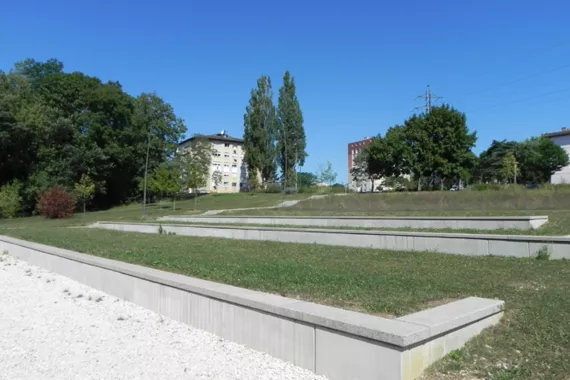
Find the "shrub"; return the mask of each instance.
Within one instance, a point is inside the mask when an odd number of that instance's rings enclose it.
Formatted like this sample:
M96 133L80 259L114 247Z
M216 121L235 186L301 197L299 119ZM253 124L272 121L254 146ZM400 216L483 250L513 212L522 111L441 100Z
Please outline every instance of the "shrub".
M470 189L476 191L498 191L502 189L502 186L499 184L475 184L471 186Z
M38 208L40 215L50 218L64 218L72 216L74 214L76 203L75 197L63 186L56 186L42 194L38 200Z
M264 193L280 193L282 192L282 188L281 185L274 183L270 184L267 184L265 188L263 190Z
M12 218L17 215L21 208L22 199L20 195L21 186L20 182L16 180L8 184L7 184L0 188L0 217L8 218Z
M550 253L547 246L542 246L538 251L536 255L536 260L543 260L548 261L550 258Z

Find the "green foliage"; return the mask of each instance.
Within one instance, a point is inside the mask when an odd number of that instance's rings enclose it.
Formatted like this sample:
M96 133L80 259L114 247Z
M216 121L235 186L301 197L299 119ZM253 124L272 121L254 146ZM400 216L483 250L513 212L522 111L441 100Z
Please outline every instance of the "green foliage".
M295 169L297 165L302 166L307 156L306 149L306 139L304 127L304 119L296 93L295 81L288 71L284 74L283 85L279 91L278 107L277 111L278 123L277 143L278 159L278 163L281 169L283 181L286 187L294 187L296 180Z
M545 183L549 181L552 174L568 164L568 156L565 150L546 137L535 137L521 142L509 141L493 141L491 145L488 149L481 153L478 166L475 172L477 179L484 182L491 182L496 181L500 182L514 179L514 169L506 171L504 164L508 153L512 152L518 164L517 182L522 183ZM511 168L513 164L512 157L509 157Z
M12 181L12 182L0 187L0 217L7 218L12 218L17 215L21 208L22 198L20 195L22 184L17 180Z
M424 183L432 187L438 184L442 189L445 181L455 182L465 176L465 169L473 167L475 162L475 156L471 151L476 141L476 134L468 131L465 114L445 105L440 107L433 107L430 113L419 115L414 115L405 121L404 125L390 128L387 132L385 137L379 136L373 140L371 144L366 150L366 171L376 178L387 177L396 177L406 174L413 175L417 182L419 191Z
M175 201L176 195L182 191L181 173L177 162L168 162L163 164L152 173L152 174L148 179L148 190L152 193L162 196L171 196L173 199L173 208L175 208Z
M183 190L184 189L192 190L195 194L194 200L197 201L197 193L199 189L207 185L212 154L212 145L208 139L200 135L196 135L189 145L184 151L177 155L177 159L180 170L180 177Z
M274 193L272 194L280 193L282 192L282 188L279 184L273 183L269 184L267 184L265 188L263 190L264 193Z
M222 173L218 170L216 170L212 173L212 177L211 179L214 184L214 187L217 189L221 183L222 183L223 179Z
M507 152L503 159L501 169L500 171L501 177L508 181L517 184L517 176L520 175L520 168L513 152Z
M542 246L538 251L536 255L536 260L543 260L547 261L551 259L550 258L551 254L550 253L547 246Z
M81 173L88 173L96 188L95 195L91 201L97 207L105 207L123 202L138 195L137 178L143 177L147 147L150 139L149 168L151 172L172 155L185 130L184 122L177 118L171 106L154 94L143 94L135 98L124 92L119 82L103 82L99 79L79 72L65 73L61 62L54 60L42 62L29 59L15 64L15 68L10 74L0 73L0 185L18 178L22 183L23 209L27 212L34 211L38 195L57 184L71 188L81 180Z
M78 183L74 185L75 191L77 197L82 203L83 212L86 213L86 204L94 198L95 194L96 186L92 179L87 175L83 174L80 179Z
M276 175L276 158L277 153L275 145L277 129L278 128L276 111L273 102L273 95L270 77L262 76L257 80L257 88L251 91L251 97L244 116L244 145L245 153L244 160L248 168L248 175L252 181L251 183L257 188L257 175L261 172L261 177L264 184L275 179Z
M299 188L306 188L310 187L315 186L318 181L318 177L314 174L309 172L298 172L297 175Z
M319 172L318 177L319 181L328 184L332 186L334 182L335 182L337 177L337 173L333 170L332 163L329 161L327 161L326 165L319 168Z
M475 184L470 187L469 189L473 191L500 191L504 187L499 184L494 184L478 183L480 184Z

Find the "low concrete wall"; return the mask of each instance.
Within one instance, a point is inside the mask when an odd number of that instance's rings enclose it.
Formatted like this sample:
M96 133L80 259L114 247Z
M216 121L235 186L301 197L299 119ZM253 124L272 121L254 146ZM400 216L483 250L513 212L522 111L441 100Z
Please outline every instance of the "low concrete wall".
M378 228L455 229L463 229L484 230L507 229L527 230L539 228L548 221L548 216L502 217L321 217L315 216L299 217L277 216L268 217L258 216L235 216L227 217L221 216L215 217L168 216L157 219L161 221L170 221L198 223L232 224L283 225L317 227L345 227Z
M454 254L478 256L492 255L525 258L534 257L541 249L546 248L550 254L552 259L570 259L570 238L565 237L508 235L440 233L382 231L310 229L219 226L161 224L164 231L189 236L214 237L250 240L264 240L284 242L304 243L408 251L425 251ZM101 228L130 232L157 233L160 224L105 222L98 222L90 227Z
M171 318L213 333L221 337L269 354L335 380L408 380L418 378L425 368L451 351L459 348L485 328L499 322L503 314L504 301L472 297L396 319L388 319L211 282L25 241L0 235L0 251L60 274L112 295L129 301Z

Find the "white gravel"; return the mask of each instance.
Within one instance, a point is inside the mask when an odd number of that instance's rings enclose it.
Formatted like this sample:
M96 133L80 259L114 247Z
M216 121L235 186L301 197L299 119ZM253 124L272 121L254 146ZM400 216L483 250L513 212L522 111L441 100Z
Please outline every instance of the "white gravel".
M129 302L122 301L67 278L28 264L0 253L0 379L34 379L169 379L324 379L308 371L267 355L221 339L211 334L163 317Z

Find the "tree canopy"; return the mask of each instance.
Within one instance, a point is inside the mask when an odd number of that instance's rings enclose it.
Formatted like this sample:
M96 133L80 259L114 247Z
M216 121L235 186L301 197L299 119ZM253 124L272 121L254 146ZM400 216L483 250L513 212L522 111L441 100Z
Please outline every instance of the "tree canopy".
M58 184L70 189L85 175L89 175L97 189L106 189L106 191L97 191L91 203L96 208L106 207L124 202L139 195L138 181L143 176L147 143L150 139L149 162L149 171L153 171L175 152L176 145L186 130L184 122L176 116L171 106L155 94L142 94L136 98L124 91L119 82L104 82L99 79L80 72L66 73L62 62L52 59L42 62L31 59L16 63L10 72L0 72L0 186L17 179L22 182L23 209L28 212L34 211L38 194Z

